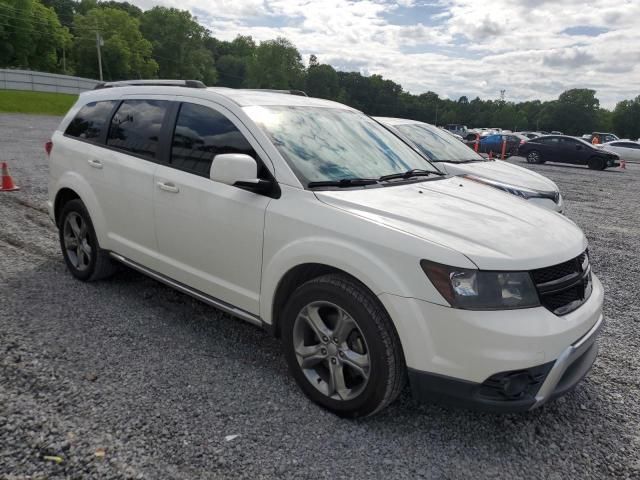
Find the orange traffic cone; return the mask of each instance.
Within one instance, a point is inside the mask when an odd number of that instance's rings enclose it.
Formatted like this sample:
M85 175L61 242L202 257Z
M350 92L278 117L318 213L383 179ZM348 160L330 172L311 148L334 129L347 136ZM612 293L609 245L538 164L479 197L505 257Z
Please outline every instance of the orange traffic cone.
M620 168L621 170L625 170L626 168L626 161L623 159L621 159L620 162Z
M1 178L0 191L13 191L20 189L14 184L13 180L8 171L8 167L6 162L1 162Z

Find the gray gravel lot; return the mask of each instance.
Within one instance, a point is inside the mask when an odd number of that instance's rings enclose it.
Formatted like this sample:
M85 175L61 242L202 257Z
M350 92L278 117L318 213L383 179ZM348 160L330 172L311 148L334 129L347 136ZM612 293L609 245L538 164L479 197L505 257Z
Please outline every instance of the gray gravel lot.
M640 165L629 165L626 171L593 172L581 167L546 165L530 167L557 181L565 196L568 214L589 236L593 264L606 289L605 314L608 319L601 338L601 352L589 377L570 395L531 413L501 416L415 403L405 391L400 400L374 418L356 421L341 420L308 402L287 373L278 342L265 333L127 269L110 280L89 285L74 280L66 271L57 245L56 232L45 214L47 166L42 147L59 118L0 114L0 160L8 160L15 180L23 189L16 193L0 193L0 478L142 478L157 479L218 478L554 478L640 478L640 299L639 223L638 218Z

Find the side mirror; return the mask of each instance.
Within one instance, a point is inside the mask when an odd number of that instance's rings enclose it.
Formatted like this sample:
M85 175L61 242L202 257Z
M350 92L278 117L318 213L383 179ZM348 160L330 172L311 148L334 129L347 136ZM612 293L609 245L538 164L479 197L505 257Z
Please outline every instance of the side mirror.
M222 183L229 185L233 185L238 181L246 181L257 180L257 164L255 159L245 154L219 154L214 157L210 170L210 179Z
M250 156L245 154L219 154L214 157L210 170L210 179L214 181L237 187L245 190L260 194L272 196L276 194L277 186L273 181L258 179L258 166L256 160Z

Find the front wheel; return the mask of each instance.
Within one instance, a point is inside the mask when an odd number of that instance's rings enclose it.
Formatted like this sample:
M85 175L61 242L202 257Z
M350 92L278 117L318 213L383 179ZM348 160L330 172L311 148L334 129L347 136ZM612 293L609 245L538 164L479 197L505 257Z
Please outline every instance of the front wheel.
M605 160L601 158L597 157L590 157L587 164L589 169L598 170L603 170L605 169L607 165Z
M405 382L405 370L400 341L388 315L375 297L362 285L346 276L330 274L309 281L301 286L293 293L284 310L282 320L282 337L284 354L290 370L298 385L310 399L327 409L341 416L355 418L374 414L396 399Z

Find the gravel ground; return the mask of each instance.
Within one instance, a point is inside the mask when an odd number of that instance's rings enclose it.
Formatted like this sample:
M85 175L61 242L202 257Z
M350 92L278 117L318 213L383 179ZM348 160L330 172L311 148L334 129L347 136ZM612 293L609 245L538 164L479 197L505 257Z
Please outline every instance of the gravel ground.
M75 281L65 270L54 230L45 213L47 166L42 147L59 118L0 114L0 160L7 160L21 192L0 194L0 478L164 478L470 478L640 478L640 350L638 341L640 264L637 254L640 232L636 211L639 200L640 165L630 165L626 171L593 172L581 167L547 165L531 167L555 180L564 192L568 216L578 223L590 238L593 266L606 288L605 314L608 319L601 338L601 352L590 375L571 394L532 413L513 415L493 415L415 403L408 394L374 418L356 421L341 420L308 402L287 373L278 342L260 330L232 318L134 272L124 270L109 281L87 284Z

